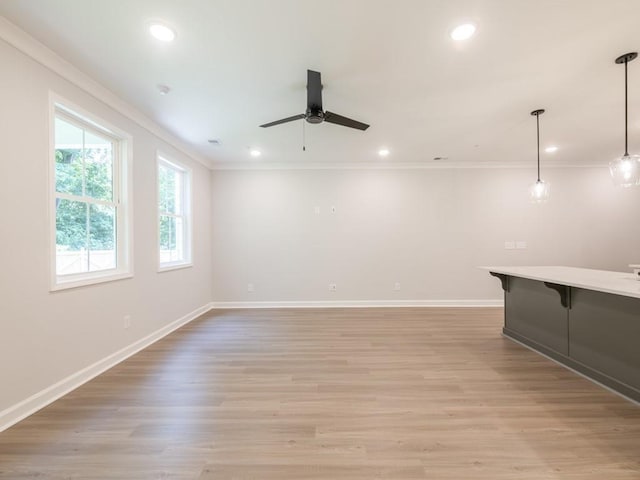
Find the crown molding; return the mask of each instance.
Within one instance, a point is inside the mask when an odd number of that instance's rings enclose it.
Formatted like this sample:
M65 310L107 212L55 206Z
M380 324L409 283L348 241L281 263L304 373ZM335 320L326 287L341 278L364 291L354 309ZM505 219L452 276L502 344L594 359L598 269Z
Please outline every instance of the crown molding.
M262 162L253 161L249 162L212 162L211 170L217 171L238 170L244 171L249 170L445 170L468 169L530 169L535 170L535 166L528 163L508 163L504 162L486 163L451 162L428 163L408 162L364 162L356 163L322 162L299 163L287 162ZM596 164L583 164L557 163L545 167L545 170L589 168L608 168L608 165Z
M0 16L0 38L18 50L31 58L46 68L57 74L106 105L134 122L149 132L207 168L212 169L212 162L192 150L186 143L181 140L104 86L80 70L72 64L2 16Z

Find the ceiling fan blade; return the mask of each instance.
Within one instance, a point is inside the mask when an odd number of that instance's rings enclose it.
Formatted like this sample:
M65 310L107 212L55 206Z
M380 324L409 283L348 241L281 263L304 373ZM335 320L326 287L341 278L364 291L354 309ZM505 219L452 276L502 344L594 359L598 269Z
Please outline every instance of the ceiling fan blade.
M316 71L308 70L307 93L307 108L311 110L323 110L322 99L322 92L321 73Z
M327 111L325 113L324 120L327 122L339 125L356 129L364 131L370 126L363 123L340 115Z
M259 126L265 128L271 127L277 125L303 119L305 118L305 114L301 114L279 120L265 124Z

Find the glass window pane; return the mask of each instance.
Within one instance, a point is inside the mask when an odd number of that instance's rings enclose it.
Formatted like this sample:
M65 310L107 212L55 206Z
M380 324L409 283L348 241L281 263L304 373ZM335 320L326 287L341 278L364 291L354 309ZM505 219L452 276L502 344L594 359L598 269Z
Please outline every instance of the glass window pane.
M164 165L160 165L158 170L159 178L159 208L161 212L170 213L176 213L176 171Z
M160 262L164 263L184 261L184 223L182 218L164 216L160 216Z
M116 268L116 228L115 224L116 214L116 208L112 206L98 205L91 204L89 208L89 271L97 271Z
M185 238L184 231L184 223L183 218L175 218L175 247L173 251L172 257L172 261L181 261L185 260L184 251L184 242Z
M85 156L85 175L86 195L90 197L102 200L109 201L113 201L113 146L111 141L96 135L90 132L85 132L84 154Z
M159 211L167 214L167 181L168 169L163 165L158 165L158 191Z
M175 217L161 216L160 219L160 254L161 262L171 261L171 252L175 247Z
M61 199L56 199L56 273L59 275L65 275L84 272L88 272L87 237L87 204L82 202L78 202Z
M55 118L55 160L56 192L65 193L75 195L82 195L83 191L83 161L82 157L83 143L83 130L59 118Z
M183 199L184 179L184 175L182 171L173 170L174 178L174 213L178 215L183 215Z
M189 179L188 174L180 168L164 162L159 162L158 169L159 224L160 238L160 264L174 264L186 262L190 247L187 242L191 240L187 238L186 226L189 220L185 217L186 197L189 187L188 183Z

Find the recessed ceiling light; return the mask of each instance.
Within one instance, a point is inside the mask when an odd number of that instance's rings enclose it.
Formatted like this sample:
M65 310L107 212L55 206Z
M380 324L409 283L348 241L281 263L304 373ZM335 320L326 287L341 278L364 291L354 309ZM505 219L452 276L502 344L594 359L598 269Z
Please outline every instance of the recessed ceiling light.
M215 146L220 146L222 143L220 139L211 138L213 139L208 139L208 143L209 143Z
M460 41L469 39L474 34L476 30L476 26L471 23L466 23L456 27L451 31L450 35L453 40Z
M379 156L383 157L387 157L390 153L390 150L386 148L381 148L378 152Z
M250 155L255 158L260 157L262 153L260 150L256 149L251 149L250 151Z
M152 23L149 27L149 31L152 36L158 40L165 42L170 42L174 40L176 36L175 31L166 25L161 23Z
M550 147L546 147L545 150L546 153L555 153L558 149L558 147L556 146L548 146Z

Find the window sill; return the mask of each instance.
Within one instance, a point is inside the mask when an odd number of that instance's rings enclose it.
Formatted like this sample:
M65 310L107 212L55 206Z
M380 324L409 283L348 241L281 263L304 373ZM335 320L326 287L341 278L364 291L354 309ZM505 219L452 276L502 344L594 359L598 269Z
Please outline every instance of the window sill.
M191 268L193 267L193 263L189 262L188 263L184 263L166 264L163 266L159 266L157 272L160 273L182 269Z
M114 273L106 275L102 275L81 277L75 277L74 279L62 280L56 278L55 283L50 287L50 291L52 292L70 289L87 286L110 282L131 278L133 278L133 272L121 272L119 273Z

